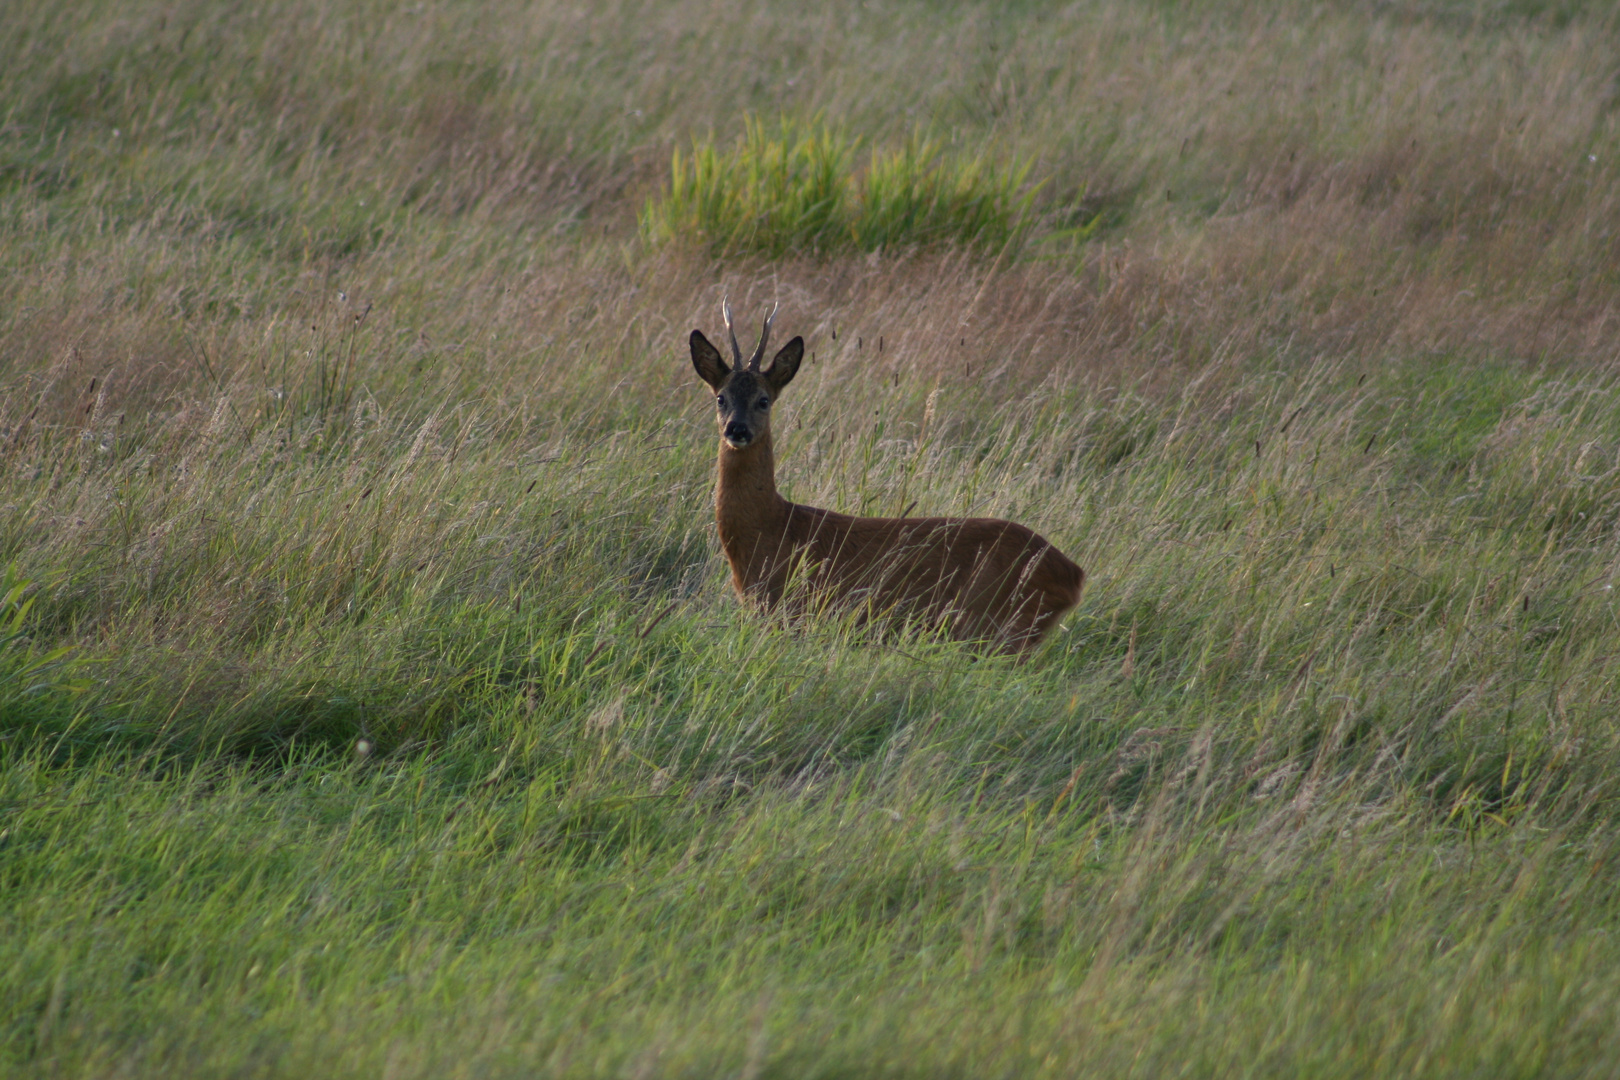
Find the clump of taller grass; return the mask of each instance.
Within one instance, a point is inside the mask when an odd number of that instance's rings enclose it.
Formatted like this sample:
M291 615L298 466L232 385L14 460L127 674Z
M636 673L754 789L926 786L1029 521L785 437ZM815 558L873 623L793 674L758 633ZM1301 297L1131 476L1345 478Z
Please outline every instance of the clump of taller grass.
M1022 232L1035 191L1027 182L1030 164L1014 159L999 169L985 154L946 160L938 142L913 134L902 147L891 152L873 150L868 167L858 182L858 214L851 226L857 248L867 251L912 245L957 242L1001 250Z
M1000 250L1017 240L1028 218L1034 190L1027 184L1030 165L1015 159L1000 167L984 154L946 156L939 142L915 132L897 149L871 148L861 168L860 140L823 123L782 119L774 130L756 118L747 119L744 133L728 151L711 139L695 141L690 155L673 152L669 185L645 206L640 219L644 237L651 243L694 241L716 254L751 252L775 257L793 253L832 253L955 244Z

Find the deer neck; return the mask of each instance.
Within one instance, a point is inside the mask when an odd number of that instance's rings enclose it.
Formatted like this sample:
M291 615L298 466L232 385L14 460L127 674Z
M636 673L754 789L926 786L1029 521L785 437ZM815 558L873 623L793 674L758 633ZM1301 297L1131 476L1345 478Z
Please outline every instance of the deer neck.
M735 449L722 442L719 451L716 515L721 541L729 559L750 561L761 539L777 540L786 527L790 506L777 492L774 476L774 456L770 432L766 430L746 448Z

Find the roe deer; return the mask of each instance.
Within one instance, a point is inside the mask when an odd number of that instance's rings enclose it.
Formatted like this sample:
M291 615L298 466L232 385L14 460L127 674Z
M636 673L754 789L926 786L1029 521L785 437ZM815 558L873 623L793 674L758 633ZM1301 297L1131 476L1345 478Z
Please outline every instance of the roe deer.
M776 309L767 316L753 357L744 363L728 303L721 305L734 359L731 368L699 329L690 334L692 362L699 377L715 391L721 435L715 508L719 534L739 598L770 610L787 599L791 605L853 604L874 615L943 624L955 638L987 643L1007 653L1028 653L1080 598L1084 572L1053 545L1023 525L1004 520L980 518L861 518L788 502L776 492L770 418L771 405L796 374L804 353L804 339L796 336L777 352L768 368L760 370ZM799 588L788 589L795 575Z

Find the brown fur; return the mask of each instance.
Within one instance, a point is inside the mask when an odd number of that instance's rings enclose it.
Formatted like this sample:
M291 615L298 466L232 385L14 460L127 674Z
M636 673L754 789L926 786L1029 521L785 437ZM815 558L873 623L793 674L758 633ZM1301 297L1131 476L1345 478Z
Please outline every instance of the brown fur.
M728 370L701 334L693 332L694 366L717 392L723 433L719 453L716 513L721 543L731 568L734 588L745 602L797 612L833 605L855 605L871 616L944 624L956 638L987 642L1008 653L1029 652L1080 599L1084 572L1050 543L1023 525L998 519L904 518L860 518L789 502L776 492L768 403L793 376L803 344L795 338L763 374L753 367Z

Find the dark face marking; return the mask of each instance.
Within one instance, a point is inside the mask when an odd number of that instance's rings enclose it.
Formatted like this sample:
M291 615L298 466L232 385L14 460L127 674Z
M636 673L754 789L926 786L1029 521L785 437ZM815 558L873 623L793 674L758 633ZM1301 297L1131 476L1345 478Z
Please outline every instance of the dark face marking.
M768 430L770 409L773 403L773 395L766 380L760 373L742 370L733 372L716 395L719 424L723 439L734 449L746 447Z
M765 371L752 370L740 365L735 369L728 367L717 349L699 331L693 330L690 340L694 370L714 390L720 428L724 441L734 449L741 449L756 441L769 430L769 414L777 395L794 377L803 355L803 339L797 336L778 352Z

